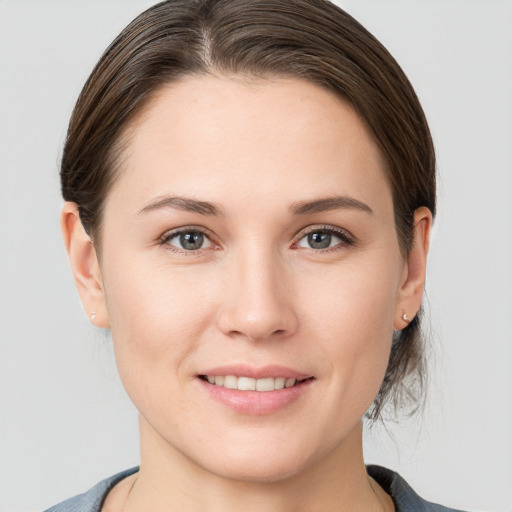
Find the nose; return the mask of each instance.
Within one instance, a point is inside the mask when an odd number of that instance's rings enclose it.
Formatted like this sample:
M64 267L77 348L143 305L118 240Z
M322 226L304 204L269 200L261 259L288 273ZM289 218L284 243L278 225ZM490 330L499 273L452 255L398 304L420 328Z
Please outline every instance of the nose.
M270 250L267 254L252 254L245 257L241 255L231 263L228 273L221 306L218 313L217 322L218 328L226 335L233 338L239 337L254 341L259 341L285 338L296 332L298 325L298 318L293 304L294 300L293 283L289 271L277 255L273 255Z

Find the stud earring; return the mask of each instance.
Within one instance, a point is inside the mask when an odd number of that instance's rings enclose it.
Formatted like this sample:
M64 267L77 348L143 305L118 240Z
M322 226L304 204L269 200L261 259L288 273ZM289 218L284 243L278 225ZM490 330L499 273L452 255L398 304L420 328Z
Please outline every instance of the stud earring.
M405 322L410 323L411 321L408 317L406 313L404 311L404 315L403 313L402 318Z
M91 321L94 321L96 318L96 313L93 311L91 315Z

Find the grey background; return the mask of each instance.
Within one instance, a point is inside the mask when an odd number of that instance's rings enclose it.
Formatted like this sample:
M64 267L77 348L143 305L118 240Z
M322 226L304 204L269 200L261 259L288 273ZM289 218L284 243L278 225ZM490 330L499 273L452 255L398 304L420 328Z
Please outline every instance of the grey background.
M439 159L439 215L435 225L427 287L427 304L432 320L431 381L428 407L423 415L395 424L374 428L366 437L367 462L377 462L399 470L422 495L445 504L476 511L512 511L512 217L512 2L505 0L348 0L338 2L365 25L394 53L415 86L431 124ZM57 170L67 122L79 90L103 49L134 15L153 3L146 0L87 1L69 0L0 0L0 512L35 512L83 490L110 474L138 463L137 417L118 380L107 334L92 327L83 314L71 278L58 227L60 200Z

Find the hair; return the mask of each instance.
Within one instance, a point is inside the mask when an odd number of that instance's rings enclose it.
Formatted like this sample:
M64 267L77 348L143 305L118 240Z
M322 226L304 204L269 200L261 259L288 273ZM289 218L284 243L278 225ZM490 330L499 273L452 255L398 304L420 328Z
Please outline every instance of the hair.
M123 134L152 98L166 85L186 77L213 74L241 75L250 78L292 77L303 79L333 92L351 104L373 136L386 162L386 170L392 193L396 230L401 251L406 257L413 243L413 211L424 205L435 215L435 154L429 128L417 96L403 71L382 44L351 16L327 0L170 0L159 3L141 14L127 26L105 51L84 86L71 117L61 163L61 182L63 199L77 203L81 222L99 251L101 246L101 226L103 205L111 187L121 172L120 158L123 150ZM421 310L406 328L394 333L389 363L382 386L367 416L373 420L381 417L383 409L389 403L396 410L407 404L416 410L423 401L425 389L425 350L420 328Z

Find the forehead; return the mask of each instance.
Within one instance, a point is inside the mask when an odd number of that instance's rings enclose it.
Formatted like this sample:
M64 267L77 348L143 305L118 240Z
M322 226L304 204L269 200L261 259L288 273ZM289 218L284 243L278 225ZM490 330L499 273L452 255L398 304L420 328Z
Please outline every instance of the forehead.
M368 198L391 197L384 170L385 166L379 150L373 138L351 106L333 93L306 81L290 78L258 79L248 80L238 77L208 76L190 78L166 86L159 91L127 131L121 176L113 189L122 188L124 197L142 200L144 195L168 193L205 196L216 201L232 199L229 195L235 188L239 198L251 199L260 194L262 199L285 189L287 197L300 200L336 189L341 193L364 193Z

